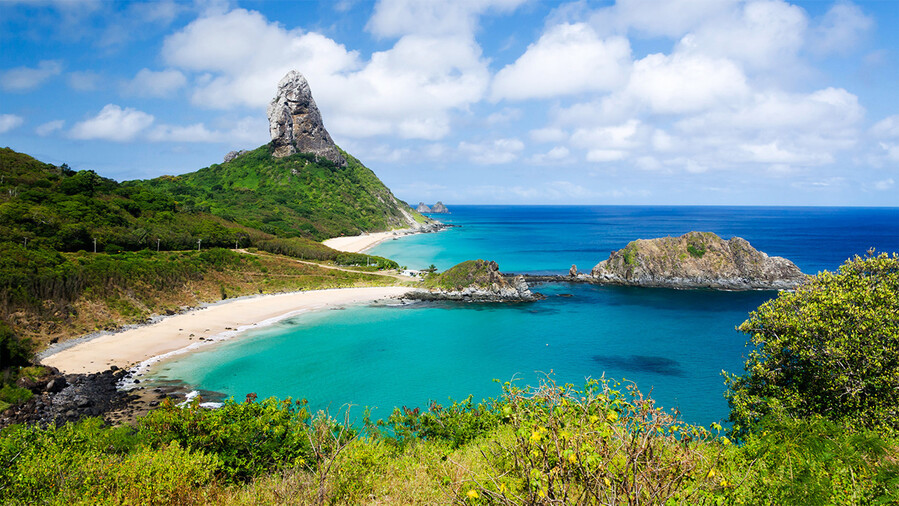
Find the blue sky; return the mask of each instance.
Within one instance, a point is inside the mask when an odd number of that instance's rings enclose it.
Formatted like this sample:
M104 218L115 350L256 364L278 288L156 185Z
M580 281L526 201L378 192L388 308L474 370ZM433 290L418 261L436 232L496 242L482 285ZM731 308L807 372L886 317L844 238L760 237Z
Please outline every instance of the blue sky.
M51 162L124 180L187 172L216 163L230 150L254 148L270 140L265 110L281 77L292 68L305 74L334 141L360 159L404 200L461 204L646 204L899 206L899 1L851 2L787 2L779 0L639 0L556 2L519 0L270 2L262 1L147 2L0 0L0 144Z

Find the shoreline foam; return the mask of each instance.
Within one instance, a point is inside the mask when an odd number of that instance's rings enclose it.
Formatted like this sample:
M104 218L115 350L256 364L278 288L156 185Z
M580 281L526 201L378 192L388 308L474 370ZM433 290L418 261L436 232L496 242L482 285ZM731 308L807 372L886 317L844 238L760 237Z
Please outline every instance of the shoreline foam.
M91 373L106 370L113 365L140 373L159 361L181 353L192 351L202 346L234 337L249 329L268 325L304 313L336 306L368 302L380 299L397 297L409 291L407 287L365 287L304 291L237 299L212 305L169 317L153 323L115 333L98 336L41 358L41 364L55 367L65 373Z

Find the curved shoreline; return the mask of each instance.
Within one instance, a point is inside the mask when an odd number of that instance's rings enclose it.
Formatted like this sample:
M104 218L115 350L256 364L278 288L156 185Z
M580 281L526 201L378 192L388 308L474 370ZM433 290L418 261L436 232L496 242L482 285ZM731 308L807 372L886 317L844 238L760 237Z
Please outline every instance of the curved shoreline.
M160 321L115 333L98 336L52 354L41 359L42 364L55 367L65 373L90 373L104 371L114 365L126 369L136 368L143 369L164 358L193 350L205 344L233 337L249 329L272 324L302 313L348 304L358 304L386 298L396 298L412 290L406 287L365 287L318 290L267 295L224 302L165 318Z
M417 234L423 232L419 229L411 228L380 232L376 232L353 236L344 236L327 239L321 242L326 246L338 251L356 253L361 253L372 248L378 244L389 239L397 238Z

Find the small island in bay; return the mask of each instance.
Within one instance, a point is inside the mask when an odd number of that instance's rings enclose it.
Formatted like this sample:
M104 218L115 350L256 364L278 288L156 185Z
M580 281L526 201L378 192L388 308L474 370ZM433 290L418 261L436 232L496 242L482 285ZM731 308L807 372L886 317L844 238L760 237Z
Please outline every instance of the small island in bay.
M515 276L508 278L501 273L496 262L478 259L462 262L439 274L432 273L424 280L424 288L413 290L402 296L407 299L424 300L452 300L476 302L530 302L544 298L541 294L532 292L523 276Z
M726 240L711 232L697 232L693 231L681 236L650 239L640 239L630 242L625 248L611 253L608 259L600 262L592 269L590 281L602 284L613 284L635 286L681 288L705 288L730 290L777 289L793 289L808 278L793 262L781 257L771 257L755 249L744 238L736 237Z

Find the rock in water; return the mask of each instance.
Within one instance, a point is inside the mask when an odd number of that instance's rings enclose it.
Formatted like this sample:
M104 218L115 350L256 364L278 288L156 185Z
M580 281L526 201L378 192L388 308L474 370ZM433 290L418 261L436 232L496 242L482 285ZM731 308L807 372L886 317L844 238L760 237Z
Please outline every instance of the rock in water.
M281 158L300 152L313 154L342 166L347 163L330 136L323 124L320 112L312 96L308 82L302 74L292 70L279 82L277 94L270 103L267 111L270 124L270 132L274 149L273 156Z
M443 213L449 213L449 212L448 208L441 202L439 201L431 208L431 212L440 214Z
M578 270L576 265L574 264L573 263L569 270L569 276L572 277L576 277L578 274Z
M427 205L422 202L420 202L416 209L417 212L422 213L429 213L432 211L431 210Z
M736 237L726 241L712 232L690 232L682 236L631 241L623 250L612 252L609 258L596 265L591 272L595 283L678 288L706 288L732 290L763 289L792 289L807 278L794 263L781 257L771 257L755 249L744 239Z
M437 276L426 278L424 285L427 289L418 289L406 294L403 298L422 300L451 300L473 302L529 302L544 299L542 294L532 292L523 276L507 277L501 273L495 261L485 261L480 259L460 263Z

